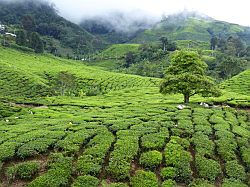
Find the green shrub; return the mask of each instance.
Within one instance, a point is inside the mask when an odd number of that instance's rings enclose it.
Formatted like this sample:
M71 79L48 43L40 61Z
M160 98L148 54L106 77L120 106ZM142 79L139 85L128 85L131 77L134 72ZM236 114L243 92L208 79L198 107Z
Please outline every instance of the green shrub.
M166 168L162 168L160 175L161 173L161 178L165 180L168 179L174 179L176 177L177 173L176 168L172 167L164 167Z
M148 134L143 136L141 139L142 144L141 142L143 148L150 149L158 149L158 150L163 148L165 141L166 137L167 136L161 133L151 133L153 134Z
M214 187L214 185L210 182L206 180L202 179L196 179L188 186L191 187Z
M249 186L245 184L240 181L234 180L225 179L222 185L222 187L247 187Z
M175 139L171 139L169 143L167 144L164 152L165 154L165 159L167 166L174 166L177 170L177 175L176 180L182 182L189 183L192 177L191 172L190 165L191 159L192 161L191 156L189 152L185 151L183 147L179 144L177 142Z
M34 177L40 168L39 163L32 161L28 162L26 162L18 164L14 166L8 167L6 172L6 176L7 176L9 181L15 180L16 178L23 179L29 179L33 177Z
M212 130L211 126L205 125L195 125L195 131L197 132L201 132L206 135L208 135L208 136L212 134Z
M48 167L49 167L48 171L44 174L38 177L27 186L30 187L44 187L42 186L51 187L55 187L68 186L70 177L72 172L72 162L73 158L71 157L64 157L62 153L54 153L49 156L48 163Z
M154 168L161 164L162 160L162 156L161 152L154 150L155 151L151 151L143 153L142 154L140 158L140 164L146 167L153 168Z
M117 183L109 183L109 184L104 180L103 182L102 180L101 186L104 187L127 187L129 186L125 183L119 183L121 182Z
M129 171L130 173L130 168L131 162L136 155L137 155L139 148L139 144L138 140L139 140L138 136L130 132L120 130L122 131L118 131L117 136L118 134L118 139L114 147L114 151L112 152L110 156L109 165L107 169L108 172L111 176L112 177L116 179L121 180L128 178L130 176Z
M99 172L101 168L101 166L97 161L92 155L84 155L80 157L77 162L76 169L77 173L80 175L84 175L89 174L97 176Z
M225 164L226 172L227 177L234 180L244 181L246 177L246 174L243 166L238 164L236 160L232 161L229 161Z
M0 160L0 171L1 173L3 166L3 164Z
M198 155L196 157L196 166L198 170L199 176L210 181L214 181L217 176L220 175L221 171L220 164L214 160L205 158L205 157Z
M135 174L131 179L131 186L134 187L158 187L158 183L156 175L152 172L147 172L142 170L138 170L138 172L137 170Z
M235 152L237 148L237 144L234 138L234 136L231 132L225 131L218 131L215 133L218 138L219 139L214 142L218 145L217 146L218 154L226 161L235 160L236 158Z
M15 150L17 146L17 143L13 142L6 142L0 145L0 161L4 161L12 158L15 154Z
M175 181L170 179L163 181L162 186L163 187L176 187L177 186Z
M95 177L88 175L84 175L86 176L79 176L75 181L72 186L73 187L97 187L99 183L99 180Z
M208 136L200 132L198 132L194 134L191 140L191 141L195 146L196 153L200 154L198 155L204 155L202 156L208 155L209 157L213 157L214 153L215 146L213 142L214 141L209 140Z
M240 151L242 155L242 158L248 169L250 169L250 148L242 147L241 147Z

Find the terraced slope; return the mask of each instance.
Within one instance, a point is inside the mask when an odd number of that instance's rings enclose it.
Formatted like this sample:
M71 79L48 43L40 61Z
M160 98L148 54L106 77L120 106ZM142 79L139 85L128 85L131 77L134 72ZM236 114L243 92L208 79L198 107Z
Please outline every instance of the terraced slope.
M54 187L65 186L110 186L135 187L141 186L154 187L179 186L186 187L190 184L197 186L221 186L222 182L224 187L232 186L246 187L249 182L250 156L249 158L250 144L249 117L247 113L228 108L203 108L198 105L194 105L183 110L178 110L176 106L182 101L182 97L176 96L163 96L157 92L157 88L131 89L115 91L103 96L78 98L66 97L57 97L47 98L47 105L40 107L23 108L22 111L0 121L0 186L6 186L10 185L17 186L23 185L31 187L42 186Z
M25 53L10 49L0 47L0 91L2 96L24 96L26 97L43 96L50 94L49 80L54 77L56 77L59 72L66 71L74 75L77 81L77 89L79 90L95 86L100 88L103 92L108 92L112 90L120 90L125 88L154 86L158 84L158 79L146 78L138 76L128 75L104 71L97 68L86 66L80 62L58 58L46 55L38 55Z
M237 93L248 95L250 96L250 69L247 70L241 73L222 83L221 86L223 88L226 90Z

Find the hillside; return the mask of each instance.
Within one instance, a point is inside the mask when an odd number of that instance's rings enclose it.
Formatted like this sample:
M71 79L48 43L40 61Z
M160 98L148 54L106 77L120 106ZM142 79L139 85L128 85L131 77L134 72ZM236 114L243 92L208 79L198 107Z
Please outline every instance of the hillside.
M216 36L221 38L225 37L234 36L239 36L249 45L250 41L248 38L249 32L249 28L238 25L212 19L208 17L200 16L194 13L183 12L183 13L168 16L161 21L152 28L146 30L133 39L132 41L136 43L154 42L158 40L162 36L166 36L173 40L184 40L201 41L209 43L212 36Z
M154 86L158 81L157 79L140 77L141 76L126 75L117 73L113 73L101 70L97 68L86 66L79 62L55 57L47 55L37 55L30 53L26 53L20 52L6 48L0 47L0 70L1 76L0 85L1 95L6 96L12 96L17 97L21 96L28 97L42 96L51 95L51 85L60 72L67 72L75 76L76 87L73 91L80 92L86 92L88 89L97 88L102 92L107 92L111 90L118 90L126 88L150 86ZM77 95L80 93L74 93Z
M249 95L250 97L250 69L247 70L239 74L224 82L221 85L222 88L227 90L233 92L241 94Z
M95 36L89 33L85 30L77 25L69 21L58 15L58 13L53 5L51 5L45 1L40 1L29 0L25 1L0 1L0 22L8 26L9 32L13 32L21 28L27 29L30 31L36 31L45 38L43 38L46 42L46 46L47 50L51 50L52 48L56 48L58 54L65 56L68 55L72 56L73 54L86 53L91 53L99 49L103 48L104 44L102 40Z

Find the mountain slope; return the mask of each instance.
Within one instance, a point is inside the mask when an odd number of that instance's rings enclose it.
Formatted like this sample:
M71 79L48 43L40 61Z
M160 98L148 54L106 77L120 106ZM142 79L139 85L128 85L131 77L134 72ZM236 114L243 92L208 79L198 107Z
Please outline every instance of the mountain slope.
M249 28L234 24L229 23L221 21L218 21L208 17L198 15L194 13L184 12L179 14L169 16L165 18L160 22L150 29L146 30L138 35L137 37L132 40L135 43L141 43L154 42L158 40L162 36L166 36L173 40L188 40L209 42L212 36L216 36L220 38L225 38L231 36L231 35L236 36L240 36L246 43L250 44L249 35Z
M46 40L47 47L57 47L57 50L61 48L65 48L70 49L69 53L73 54L82 53L87 53L92 52L103 47L103 41L89 33L85 30L77 25L59 16L54 6L47 3L43 1L27 0L28 1L0 1L0 21L8 26L14 25L15 28L23 28L30 31L35 31L44 36L46 36L45 40ZM67 55L62 52L61 53L63 55Z

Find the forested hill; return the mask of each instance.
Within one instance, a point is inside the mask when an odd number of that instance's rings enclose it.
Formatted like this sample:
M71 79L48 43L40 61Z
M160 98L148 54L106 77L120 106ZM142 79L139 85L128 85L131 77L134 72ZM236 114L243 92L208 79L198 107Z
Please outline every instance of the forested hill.
M183 11L183 12L163 17L160 21L156 21L155 19L145 18L145 20L139 20L144 15L138 16L137 21L133 19L125 20L126 16L118 16L123 14L111 14L107 16L92 18L83 20L80 26L88 31L93 34L101 37L105 40L110 43L149 43L154 42L159 40L162 36L167 37L172 40L183 40L200 41L204 42L209 43L211 38L214 37L226 39L230 36L238 37L242 40L249 45L250 43L250 28L239 25L217 20L201 14L193 12Z
M27 31L37 32L41 35L44 36L43 40L46 41L46 47L50 50L53 48L57 48L57 51L61 49L61 53L77 54L82 51L87 52L92 52L103 47L103 43L101 39L89 33L85 30L77 25L65 19L59 15L54 6L44 1L26 0L28 1L0 1L0 23L7 25L9 30L14 32L13 30L21 29L25 29Z

